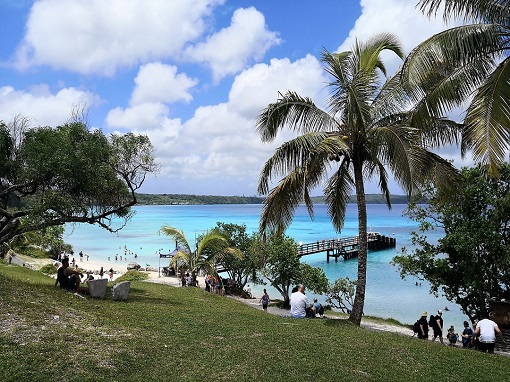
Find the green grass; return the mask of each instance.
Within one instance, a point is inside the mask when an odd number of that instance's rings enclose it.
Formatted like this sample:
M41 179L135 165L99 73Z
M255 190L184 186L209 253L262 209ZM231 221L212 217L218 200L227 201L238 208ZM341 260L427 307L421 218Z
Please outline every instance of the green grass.
M53 287L53 280L42 274L25 268L0 264L0 381L277 381L448 381L487 380L504 381L510 373L510 357L492 356L419 341L414 338L363 330L344 320L296 320L269 315L227 298L209 294L195 288L176 288L139 281L132 282L128 302L82 298Z
M141 272L137 270L129 270L121 276L117 278L115 282L113 283L117 283L127 281L141 281L146 280L150 277L147 273Z

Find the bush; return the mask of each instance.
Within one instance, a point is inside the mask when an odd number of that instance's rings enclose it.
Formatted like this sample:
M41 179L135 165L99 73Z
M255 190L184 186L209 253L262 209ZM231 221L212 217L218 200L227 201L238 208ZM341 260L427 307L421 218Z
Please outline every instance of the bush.
M130 270L115 280L116 284L117 282L132 281L141 281L145 280L149 278L149 276L147 273L141 272L137 270Z
M57 270L53 264L46 264L40 268L40 271L45 274L52 275L57 273Z

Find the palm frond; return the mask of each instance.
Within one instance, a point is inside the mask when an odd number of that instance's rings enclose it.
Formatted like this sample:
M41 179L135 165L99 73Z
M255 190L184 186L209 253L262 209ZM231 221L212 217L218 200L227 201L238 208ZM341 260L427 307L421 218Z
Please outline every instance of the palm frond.
M350 171L350 165L348 159L344 157L340 162L338 170L333 175L327 182L324 190L325 202L327 206L328 213L331 218L333 225L337 232L340 232L344 224L346 209L354 184L353 176Z
M474 159L478 162L489 166L488 171L491 174L497 174L497 168L500 163L504 162L507 152L510 147L510 86L509 82L510 74L510 58L506 58L488 78L485 82L478 90L474 98L467 111L465 121L466 127L463 139L463 152L468 148L472 149Z
M174 227L173 227L166 225L162 227L161 227L158 233L169 237L173 240L176 241L177 246L182 248L189 253L191 253L192 252L188 241L183 231Z
M279 177L288 173L296 168L304 165L309 159L312 154L317 151L316 146L330 135L324 132L312 132L297 137L283 144L276 150L274 154L265 164L261 172L259 180L258 193L265 196L269 191L269 181L276 177Z
M286 127L299 133L304 134L309 132L326 131L334 131L337 124L335 120L328 114L316 106L310 98L300 96L293 92L288 92L279 98L276 102L269 105L261 112L256 121L256 128L263 142L268 142L274 140L279 130Z
M509 1L493 0L421 0L418 5L421 11L428 16L437 15L438 11L443 9L443 18L446 22L451 19L462 19L466 21L479 21L501 23L507 22L510 17Z

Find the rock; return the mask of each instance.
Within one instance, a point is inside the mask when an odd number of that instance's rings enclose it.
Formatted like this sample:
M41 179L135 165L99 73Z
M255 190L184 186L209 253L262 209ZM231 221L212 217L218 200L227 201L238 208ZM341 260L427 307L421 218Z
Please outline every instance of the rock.
M112 290L112 299L115 301L125 301L127 300L130 287L130 281L124 281L126 282L122 282L115 285L114 286Z
M135 262L129 262L127 266L127 270L139 270L141 267L141 265Z
M108 281L108 279L94 279L96 280L91 280L87 281L90 296L95 297L104 298Z

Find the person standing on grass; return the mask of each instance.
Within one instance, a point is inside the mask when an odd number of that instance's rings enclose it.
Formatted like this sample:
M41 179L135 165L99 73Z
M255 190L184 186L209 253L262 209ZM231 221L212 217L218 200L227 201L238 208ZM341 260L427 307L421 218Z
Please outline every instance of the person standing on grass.
M435 317L434 334L432 341L436 341L435 340L438 336L441 343L442 345L443 343L443 323L442 314L443 314L442 310L438 310L438 314Z
M264 292L262 297L261 298L259 302L263 303L262 304L263 309L267 314L267 310L269 302L270 301L269 296L265 288L263 291Z
M418 321L419 325L418 338L427 340L428 339L428 335L429 327L427 320L427 315L428 315L427 311L423 311L421 318Z
M298 284L297 291L291 294L290 301L291 308L290 311L290 316L294 318L306 318L307 314L307 310L310 308L310 304L305 294L305 288L302 284Z
M496 338L496 334L498 334L504 344L506 344L501 331L496 323L488 318L486 315L484 318L477 323L474 335L479 337L478 349L483 352L493 354L495 346Z
M462 339L463 348L471 348L472 346L472 341L473 335L474 333L469 324L468 321L464 321L463 326L464 324L464 329L461 335Z

